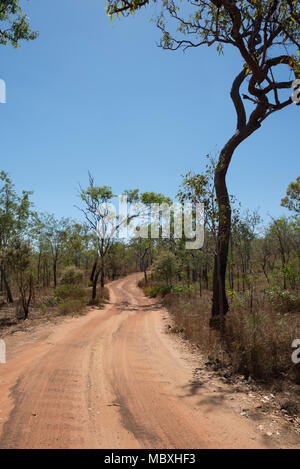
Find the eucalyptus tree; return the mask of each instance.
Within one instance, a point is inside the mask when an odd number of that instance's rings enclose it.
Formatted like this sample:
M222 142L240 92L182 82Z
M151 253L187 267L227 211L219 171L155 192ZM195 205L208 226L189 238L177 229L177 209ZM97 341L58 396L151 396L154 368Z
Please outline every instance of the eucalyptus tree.
M56 218L53 214L45 213L38 214L35 215L35 223L32 232L36 238L39 246L48 252L51 259L53 279L54 286L57 287L58 271L58 267L63 258L69 250L69 243L71 235L71 229L72 223L69 218Z
M292 212L297 216L300 214L300 176L298 176L295 181L291 182L288 187L286 191L286 195L281 201L281 205L286 208Z
M24 236L28 227L28 224L31 213L30 191L22 191L21 195L18 195L15 189L14 185L6 172L2 171L0 173L0 259L1 287L3 283L7 294L7 298L10 303L14 302L8 275L9 273L10 263L6 256L8 248L15 238Z
M20 41L25 40L27 41L36 39L39 33L30 29L29 20L27 16L23 11L19 0L0 0L0 44L4 45L11 44L15 48L20 47Z
M14 274L14 279L19 295L19 307L18 314L24 320L28 319L30 306L33 296L33 290L34 286L32 268L33 256L32 247L28 240L18 237L13 240L8 249L7 254L7 258Z
M250 272L251 264L250 259L251 261L254 241L256 237L256 227L260 222L260 218L257 212L250 213L249 210L244 217L238 217L232 225L231 245L234 256L235 266L237 266L238 276L241 271L242 283L242 289L245 293L247 276ZM233 269L231 273L232 277L235 269ZM233 283L233 277L230 282Z
M92 299L96 299L97 285L99 275L101 288L103 288L105 283L105 260L114 242L118 236L118 232L123 226L128 224L134 217L138 216L137 212L125 218L116 215L116 211L111 209L113 200L116 196L112 191L111 186L97 186L92 175L89 172L89 184L86 189L80 186L79 195L83 203L83 207L76 207L83 213L86 222L94 234L97 233L97 254L94 263L91 277L92 285ZM125 193L129 205L136 203L138 200L138 190L127 190ZM100 261L98 263L98 255Z
M149 213L151 213L151 217L150 224L148 224L148 232L149 238L143 240L140 236L137 240L138 248L137 252L139 256L140 269L144 274L144 280L146 284L148 280L147 273L147 269L150 264L152 260L152 256L153 250L155 246L158 241L151 238L151 234L152 224L155 223L154 219L157 214L159 218L159 213L161 209L165 206L172 207L172 200L168 197L161 193L149 192L145 192L140 195L140 200L147 208ZM172 234L170 231L170 240L172 243ZM159 233L159 238L161 238L162 233Z
M283 288L286 289L287 287L287 277L285 273L289 263L292 251L292 244L291 242L293 229L293 225L290 220L285 217L280 218L276 219L273 218L271 223L268 228L267 236L268 236L272 239L274 248L279 255L281 262L281 271L283 279Z
M240 58L240 69L232 82L230 94L236 114L236 126L230 137L221 150L214 177L214 182L218 206L218 248L216 252L213 281L212 326L218 327L223 324L228 305L225 288L225 282L231 224L231 209L226 180L226 176L233 154L239 145L260 128L265 120L275 113L293 104L291 92L287 93L300 73L300 42L299 38L300 24L299 0L107 0L106 4L107 14L111 17L130 14L150 4L161 4L161 10L157 17L157 25L163 34L159 45L165 50L190 49L197 49L201 46L216 46L218 53L223 53L226 48L230 47L236 50Z

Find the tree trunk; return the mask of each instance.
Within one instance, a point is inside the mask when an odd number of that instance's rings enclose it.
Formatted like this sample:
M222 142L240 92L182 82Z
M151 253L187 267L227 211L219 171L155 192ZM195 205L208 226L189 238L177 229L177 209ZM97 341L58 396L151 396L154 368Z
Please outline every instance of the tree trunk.
M101 269L101 274L100 281L101 289L103 289L105 285L105 278L104 269L104 265Z
M1 293L3 292L4 288L4 282L3 273L1 270L1 276L0 285L0 289Z
M93 280L92 297L93 300L96 299L97 291L97 284L100 272L100 270L97 270L94 276Z
M230 201L226 184L226 176L231 159L234 152L241 142L247 138L260 127L259 119L264 115L266 109L264 104L259 104L252 113L248 121L246 119L246 112L239 92L241 84L245 79L247 74L245 67L234 80L230 94L236 111L237 121L236 131L223 148L221 152L215 172L214 184L215 188L218 207L218 231L214 264L212 313L210 323L211 327L223 330L225 323L225 316L229 308L225 288L226 272L228 256L228 252L231 229L231 210Z
M8 303L12 303L14 302L11 290L6 276L5 271L3 266L0 266L0 270L1 270L2 277L6 291L7 295L7 299Z
M29 315L29 311L30 305L32 299L33 293L33 279L32 275L30 275L29 284L29 289L28 298L26 301L26 291L24 292L24 296L22 300L23 304L24 318L24 320L27 320Z
M202 296L202 278L201 271L200 269L199 278L199 292L201 298Z
M101 260L100 273L101 271L100 281L101 289L103 289L105 284L105 275L104 260L104 256L101 256Z
M142 269L144 273L144 280L146 285L148 280L147 277L147 269L148 265L146 264L148 264L145 260L147 252L148 252L149 248L146 248L142 256Z
M225 288L226 273L231 224L231 208L225 179L231 156L232 155L226 155L227 164L225 164L224 152L221 152L219 163L216 169L215 176L215 187L218 204L219 214L218 234L214 265L213 282L213 290L212 313L210 324L213 328L222 329L225 316L229 308Z
M208 273L208 267L206 262L204 269L203 267L203 269L202 274L203 272L203 277L205 281L205 287L207 291L209 287L208 282L209 284Z
M94 262L93 265L90 277L90 282L93 282L94 280L94 278L97 266L98 261L98 257L97 257Z
M54 261L53 266L53 275L54 287L58 286L57 285L57 265L56 261Z
M37 283L39 286L40 282L40 278L41 262L41 252L39 251L38 259L37 274Z

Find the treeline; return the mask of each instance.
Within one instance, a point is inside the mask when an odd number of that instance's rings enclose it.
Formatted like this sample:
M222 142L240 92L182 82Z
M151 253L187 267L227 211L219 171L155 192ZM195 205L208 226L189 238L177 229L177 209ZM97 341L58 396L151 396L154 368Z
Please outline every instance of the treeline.
M235 199L231 197L233 212L226 279L226 300L230 309L221 331L210 327L216 252L218 248L218 209L213 181L215 162L210 157L203 174L189 174L184 175L176 199L179 203L204 204L204 243L202 249L186 249L186 238L174 238L174 218L171 217L170 237L154 239L140 237L138 231L143 229L142 224L129 239L121 240L117 236L124 220L117 216L115 224L111 224L109 208L115 196L110 186L98 186L90 174L87 187L79 189L80 201L78 208L81 219L58 218L51 214L36 212L31 201L31 192L25 191L18 194L10 178L3 170L0 174L0 265L1 311L9 312L18 321L29 318L31 309L46 313L72 314L82 311L87 305L100 306L109 298L105 283L133 272L142 272L142 279L139 284L150 297L160 297L173 315L175 328L208 352L209 356L225 362L234 370L249 375L265 378L296 370L290 359L292 342L300 331L300 294L300 177L290 184L280 204L289 210L291 215L262 221L257 212L243 211ZM141 206L148 208L152 203L172 205L172 200L160 193L148 192L141 193L136 189L123 191L127 198L128 223L134 222L137 214L141 214ZM146 216L143 222L150 235L151 220Z
M177 196L180 201L190 201L194 203L203 203L205 208L205 232L203 248L197 251L185 249L185 240L139 241L140 252L147 252L147 261L151 268L151 276L146 276L139 284L150 297L160 297L171 313L174 320L173 332L179 332L205 350L210 361L218 368L227 367L226 375L237 372L249 376L262 379L289 378L300 385L300 368L291 361L292 343L300 334L300 192L300 176L287 187L286 195L281 201L281 205L289 210L290 215L262 221L257 212L243 211L235 199L231 196L231 205L234 206L225 285L229 310L221 331L210 327L211 317L211 304L213 300L213 281L216 253L218 246L218 221L220 214L217 207L213 179L215 163L209 159L205 174L185 174Z
M107 294L104 287L106 280L113 280L134 271L139 271L146 262L145 253L141 252L142 247L134 241L118 241L115 229L110 233L105 226L107 219L106 207L115 196L109 186L96 186L93 178L90 174L88 187L79 189L81 203L78 207L81 221L64 218L57 218L54 214L36 212L31 201L32 192L26 191L18 194L11 179L3 170L0 174L0 285L0 305L3 309L6 304L15 305L15 311L18 319L28 319L31 304L40 304L34 299L46 296L42 307L60 303L61 310L71 312L82 307L82 296L89 298L88 305L99 305ZM166 202L170 204L170 200L162 195L149 192L139 194L139 190L125 190L129 206L141 202L145 204ZM105 235L98 230L102 226L105 230ZM98 210L100 205L105 208L103 213ZM136 216L132 215L129 221Z
M59 219L51 214L36 212L31 201L31 193L27 191L18 194L10 178L3 170L0 174L0 265L1 275L0 286L3 299L9 303L17 303L21 317L28 318L30 305L35 292L62 284L79 284L90 288L91 301L97 302L97 286L100 286L100 297L106 279L114 279L134 271L144 271L145 284L148 280L148 269L161 283L160 288L169 291L178 284L196 286L201 298L203 291L211 291L216 247L218 214L213 181L214 161L210 157L204 174L188 174L184 177L176 199L181 202L203 203L205 210L205 232L203 248L199 250L185 249L185 239L176 239L171 235L169 239L143 239L138 237L123 241L117 239L117 232L121 225L121 221L110 233L106 225L104 236L99 233L99 226L107 224L107 212L99 213L99 205L105 208L115 197L110 186L97 186L91 174L87 188L80 187L81 204L78 208L82 216L82 222L64 218ZM263 225L258 213L248 211L243 217L237 202L235 206L229 249L227 276L227 288L230 297L233 292L254 293L257 289L276 290L278 294L287 290L296 293L299 287L300 275L300 230L299 207L300 177L289 188L281 204L291 210L291 216L270 220L269 224ZM125 190L129 206L141 202L146 206L154 203L171 205L173 201L161 194L147 192L140 194L138 190ZM134 219L134 211L128 221Z

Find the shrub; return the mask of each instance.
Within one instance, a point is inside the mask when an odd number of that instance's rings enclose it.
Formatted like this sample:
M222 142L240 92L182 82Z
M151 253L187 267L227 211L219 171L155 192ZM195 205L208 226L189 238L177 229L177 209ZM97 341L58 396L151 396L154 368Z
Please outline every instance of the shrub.
M66 267L62 272L60 278L60 283L63 284L68 284L72 285L81 283L83 279L83 273L80 269L73 265Z
M102 298L97 298L89 300L88 305L91 306L99 306L103 305L104 301L104 299Z
M194 286L192 285L174 285L176 286L172 286L170 291L172 292L170 293L177 293L190 294L194 292Z
M68 299L60 303L58 307L60 314L66 315L69 314L78 313L82 311L84 307L84 304L82 300L76 299Z
M291 367L290 352L291 345L295 332L286 314L267 312L257 308L254 311L233 309L228 313L226 328L226 333L224 337L224 346L230 357L230 360L235 370L244 374L263 379L268 379L287 371Z
M160 295L160 296L164 296L163 297L170 292L170 287L166 286L152 286L148 287L145 287L144 290L145 294L150 297L153 298L154 298Z
M88 305L93 306L99 306L103 305L106 301L109 301L109 290L105 287L101 288L100 289L98 298L92 299L88 302Z
M53 307L57 306L60 303L61 299L56 296L46 296L42 301L42 306Z
M296 288L297 283L299 283L300 279L300 274L297 270L297 269L298 268L291 263L290 264L282 268L282 271L283 275L285 278L289 283L291 288L294 289Z
M153 272L156 278L162 280L166 283L167 287L171 287L174 278L176 274L179 274L179 266L178 261L176 257L173 253L169 252L164 252L157 258L153 265Z
M264 292L267 297L269 302L274 306L278 308L281 312L292 311L300 307L300 299L298 294L294 295L289 292L288 290L284 290L279 287L274 287L270 289L265 289Z
M87 296L87 292L82 288L79 287L75 285L60 285L62 286L58 286L55 290L55 295L59 298L64 300L65 299L83 299Z
M188 296L183 292L175 288L176 294L172 293L166 295L163 300L164 305L170 312L174 321L174 327L169 327L170 332L182 332L184 336L198 345L208 358L208 363L217 364L222 368L230 369L230 373L241 373L245 375L264 380L268 380L289 375L292 380L299 379L295 374L295 368L291 360L291 345L294 338L299 336L299 329L298 322L291 319L291 315L286 312L274 312L273 308L266 304L266 295L262 292L255 292L252 298L249 292L241 293L229 291L230 303L230 310L227 315L225 332L221 335L209 327L211 304L211 292L204 292L201 298L197 290Z

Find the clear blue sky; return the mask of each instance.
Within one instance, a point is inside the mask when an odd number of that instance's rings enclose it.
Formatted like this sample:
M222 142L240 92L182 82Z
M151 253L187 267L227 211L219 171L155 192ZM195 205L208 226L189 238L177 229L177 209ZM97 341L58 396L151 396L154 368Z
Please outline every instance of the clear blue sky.
M200 171L204 164L204 155L221 147L234 130L235 116L229 94L232 78L240 71L240 61L235 52L228 51L220 58L213 47L187 51L169 52L159 49L156 45L160 35L146 11L130 18L115 21L112 28L105 13L103 0L30 0L23 2L25 11L30 15L32 27L40 31L40 37L34 42L26 43L18 50L1 46L0 77L7 82L7 104L0 104L1 134L1 168L9 172L18 189L34 190L33 199L38 210L52 212L60 216L78 217L78 211L73 207L78 201L76 195L78 183L86 185L88 169L92 172L98 185L111 185L116 195L127 188L139 188L143 191L156 191L174 197L180 182L180 174L190 171ZM260 207L261 214L281 215L284 211L280 206L280 198L284 196L287 185L299 175L299 107L292 105L269 119L259 131L242 144L234 156L228 177L228 185L231 193L236 195L245 208L254 209Z

